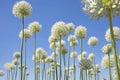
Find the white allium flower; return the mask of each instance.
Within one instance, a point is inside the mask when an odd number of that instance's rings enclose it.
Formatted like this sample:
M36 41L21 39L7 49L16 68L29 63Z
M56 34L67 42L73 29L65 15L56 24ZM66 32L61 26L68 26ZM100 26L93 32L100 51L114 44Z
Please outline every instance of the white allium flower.
M84 3L83 11L88 12L86 13L90 14L92 19L96 18L99 19L102 17L103 17L107 18L108 16L108 9L111 9L111 13L113 17L120 15L120 8L119 10L120 6L120 0L112 0L108 1L104 0L82 0L83 5Z
M78 59L79 63L82 59L85 59L85 57L82 57L81 53L79 56L78 54Z
M29 72L26 72L26 76L29 76Z
M77 39L75 35L71 35L68 37L68 41L71 42L76 40Z
M37 48L36 51L36 55L37 53L40 57L40 58L44 60L47 56L47 52L43 49L41 48Z
M0 70L0 76L4 76L4 71Z
M113 29L114 39L116 40L120 40L120 28L116 26L114 26ZM111 42L112 40L110 30L109 28L106 32L105 37L106 41Z
M101 64L102 68L108 68L109 64L108 55L105 55L102 59ZM114 56L112 55L110 55L110 67L113 67L114 65Z
M60 50L60 41L56 43L57 50ZM65 46L65 44L66 44L64 40L61 40L61 48Z
M50 43L50 49L56 49L56 43Z
M5 63L4 66L6 70L10 70L11 68L11 63Z
M62 65L59 63L55 64L59 67Z
M99 64L96 64L95 67L96 70L99 70L100 68Z
M87 29L83 26L79 25L81 26L78 26L75 30L75 34L78 38L82 38L81 39L86 37L86 35Z
M78 40L74 40L76 41L71 41L70 44L70 46L76 46L78 44Z
M83 51L82 53L82 57L85 58L87 56L87 52Z
M75 27L73 23L70 23L66 24L66 25L68 29L69 34L74 28Z
M98 39L97 38L93 36L94 37L90 37L88 41L88 45L94 46L97 45L98 41Z
M68 53L68 49L64 47L61 49L62 56L63 55L64 55Z
M13 57L16 58L20 58L21 57L21 53L19 52L14 52Z
M94 53L90 53L88 57L88 59L93 60L94 56L95 57Z
M45 62L53 62L53 58L51 56L47 56L49 57L46 57Z
M73 51L71 54L71 58L76 58L77 56L77 52Z
M12 61L12 64L16 65L20 64L19 63L16 59Z
M103 46L102 51L103 52L106 54L109 54L110 53L112 49L112 45L111 44L107 44Z
M39 22L35 21L31 23L30 22L28 29L29 29L31 33L36 33L40 31L42 27L42 26Z
M13 7L13 13L16 17L21 18L24 16L24 17L28 17L31 13L32 12L32 8L30 4L26 1L20 1L16 3Z
M92 68L93 66L92 67L92 62L88 59L82 59L80 62L80 69L83 70L87 70Z
M65 67L64 70L64 72L67 72L68 71L68 67Z
M38 66L36 66L36 72L40 72L40 67Z
M68 34L68 30L65 23L62 21L58 21L60 22L56 22L52 27L51 31L52 35L57 37L60 38L58 37L63 37L67 35Z
M29 29L24 29L24 37L25 39L30 38L32 34L31 33ZM23 30L21 30L19 34L19 36L22 40L23 36Z
M53 43L58 41L59 39L60 38L52 35L48 37L50 38L48 39L49 43Z
M53 52L52 55L52 57L54 57L58 56L58 53L57 52Z

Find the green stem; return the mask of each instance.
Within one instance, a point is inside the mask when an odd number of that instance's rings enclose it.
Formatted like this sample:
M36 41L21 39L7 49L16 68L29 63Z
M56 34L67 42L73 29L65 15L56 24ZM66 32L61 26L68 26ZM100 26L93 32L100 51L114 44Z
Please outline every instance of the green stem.
M24 73L23 80L25 80L26 74L26 40L25 38L24 47Z
M70 62L70 43L68 46L68 68L69 68ZM68 70L68 77L69 75L69 69Z
M118 56L116 44L114 36L113 27L112 20L111 9L109 7L108 12L108 18L110 27L110 31L112 40L112 44L114 52L112 53L114 53L115 65L117 72L117 76L118 80L120 80L120 76L118 63L118 59L117 54Z
M18 68L18 64L16 66L15 78L15 80L17 79L17 74ZM18 63L18 58L17 57L17 61Z
M62 78L62 67L61 69L62 65L61 54L61 35L60 37L60 73L59 80L63 79Z
M80 40L80 48L81 60L82 58L82 51L83 49L82 50L83 46L82 42L83 42L81 38ZM83 70L80 71L81 77L82 80L83 80Z
M86 72L86 80L87 80L87 76L88 78L87 73L87 69Z
M23 13L22 20L22 29L23 33L22 34L23 38L22 38L20 51L21 52L21 56L20 60L21 62L20 63L20 68L21 66L20 70L21 68L20 75L20 80L23 80L23 73L22 64L23 56L23 52L24 40L24 15Z
M65 55L63 55L64 67L65 70L66 64ZM64 80L65 80L66 76L66 70L64 73Z
M36 80L36 33L34 33L34 58L35 56L34 63L34 79Z
M112 80L111 72L110 61L110 54L108 52L108 62L109 62L108 66L109 78L111 80Z

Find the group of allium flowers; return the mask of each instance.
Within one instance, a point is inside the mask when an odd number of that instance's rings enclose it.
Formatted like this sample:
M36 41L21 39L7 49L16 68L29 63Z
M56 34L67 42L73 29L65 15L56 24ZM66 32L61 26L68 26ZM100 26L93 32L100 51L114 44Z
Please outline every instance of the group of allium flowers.
M49 45L52 50L52 54L47 54L47 50L46 52L45 49L41 48L37 48L37 33L40 32L41 28L42 27L40 23L36 21L33 22L28 25L28 28L25 28L25 23L24 19L30 15L32 11L32 8L30 4L26 1L23 0L18 2L13 6L13 14L17 17L21 19L22 26L22 30L20 31L19 36L21 40L21 44L20 49L19 51L14 53L13 55L14 59L12 62L6 62L4 66L6 70L6 73L4 73L1 69L0 72L0 76L4 76L4 74L6 74L6 79L7 80L27 80L27 79L29 75L28 69L29 71L29 66L27 66L27 51L26 47L28 47L26 43L28 39L32 36L33 33L34 37L34 51L32 60L34 61L34 73L30 73L35 75L34 76L34 80L99 80L99 76L100 72L101 72L100 67L96 62L97 58L96 60L97 55L95 55L96 50L95 47L98 43L98 41L97 37L93 36L88 39L88 45L91 46L91 53L89 54L85 51L83 46L84 46L83 42L86 37L87 33L87 28L81 25L76 27L73 23L66 23L62 21L57 21L59 22L54 23L51 29L51 34L48 40L50 45ZM120 57L118 57L118 53L116 45L116 40L120 40L120 28L112 25L112 17L114 17L118 15L120 15L120 1L118 0L106 0L108 1L102 0L83 0L82 2L84 5L83 10L91 15L91 19L96 18L98 19L102 17L108 18L110 26L110 29L107 30L105 36L106 41L111 42L111 45L110 43L103 46L102 51L104 53L105 53L104 57L102 58L101 65L102 68L107 68L109 73L109 79L112 80L120 80ZM112 71L114 71L113 75L113 79L112 76ZM80 47L76 51L76 46L77 48ZM112 70L110 69L115 68ZM112 53L114 54L109 54Z

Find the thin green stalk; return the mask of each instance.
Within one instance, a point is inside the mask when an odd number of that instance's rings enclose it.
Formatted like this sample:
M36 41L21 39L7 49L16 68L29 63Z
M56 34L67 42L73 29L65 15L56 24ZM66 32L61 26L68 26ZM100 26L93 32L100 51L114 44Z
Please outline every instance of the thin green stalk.
M44 60L43 65L42 76L42 80L44 80L44 76L45 66L45 62Z
M87 80L87 76L88 78L87 74L87 70L85 70L86 72L86 80Z
M68 46L68 69L70 65L70 43ZM68 70L68 77L69 75L69 68Z
M7 80L9 80L9 75L8 77L9 74L7 69Z
M110 61L110 54L108 52L108 62L109 62L108 66L109 78L111 80L112 80L111 72Z
M118 56L116 44L114 36L113 27L112 20L111 9L109 7L108 12L108 18L110 27L110 31L112 40L112 44L114 52L113 51L114 54L115 64L117 76L118 80L120 80L120 76L118 63L118 59L117 54Z
M60 73L59 80L63 79L62 78L62 60L61 55L62 57L61 52L61 35L60 37Z
M36 33L34 33L34 57L36 58ZM36 80L36 60L35 58L34 61L34 79Z
M25 80L26 76L26 40L25 38L24 45L24 71L23 80Z
M66 64L65 55L63 55L64 67L65 70ZM66 70L64 73L64 80L66 79Z
M81 38L80 41L80 48L81 60L82 58L82 53L83 43L82 45L83 42ZM82 73L80 73L81 75L81 79L83 80L83 70L79 71Z
M74 80L76 80L76 69L75 62L75 58L73 58L74 70ZM73 47L73 53L75 51L75 47Z
M22 29L23 33L22 34L23 38L22 38L20 51L21 52L20 65L21 69L20 74L20 80L23 80L23 69L22 68L23 64L22 66L23 62L22 64L23 56L23 52L24 40L24 15L23 13L22 20Z
M18 64L16 66L15 78L15 80L17 79L17 74L18 68ZM18 58L17 57L17 61L18 63Z

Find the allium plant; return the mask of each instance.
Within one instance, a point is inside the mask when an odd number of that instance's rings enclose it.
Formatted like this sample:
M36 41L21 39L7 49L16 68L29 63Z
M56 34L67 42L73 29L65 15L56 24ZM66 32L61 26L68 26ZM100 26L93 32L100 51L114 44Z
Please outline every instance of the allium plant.
M84 11L89 14L90 14L91 18L94 19L95 18L99 19L103 17L108 19L110 28L109 32L110 32L112 47L113 45L113 49L115 64L115 66L117 70L116 69L117 75L118 80L120 80L120 76L118 75L120 75L118 63L118 59L117 54L118 56L116 44L115 39L116 41L115 37L116 39L114 32L112 20L113 18L120 15L120 8L119 10L120 6L120 0L82 0L83 5L84 3L83 11Z

